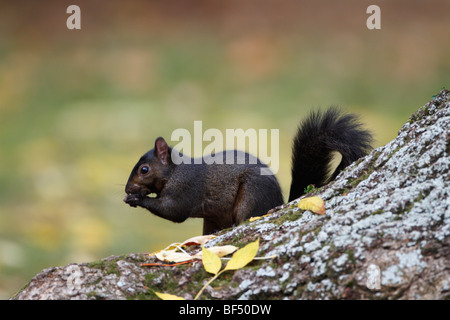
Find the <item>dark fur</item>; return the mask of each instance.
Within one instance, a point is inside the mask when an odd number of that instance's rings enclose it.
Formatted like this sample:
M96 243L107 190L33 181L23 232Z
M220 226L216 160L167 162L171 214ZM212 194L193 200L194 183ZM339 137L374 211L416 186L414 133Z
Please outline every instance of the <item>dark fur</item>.
M283 203L281 190L274 175L260 175L260 168L267 167L258 160L256 164L249 164L249 154L234 150L234 158L236 163L237 156L245 156L248 164L206 164L203 160L203 164L173 164L169 155L165 164L158 152L160 147L155 141L155 148L146 153L138 162L131 173L126 188L127 197L123 200L131 206L139 206L147 209L156 215L174 222L182 222L191 217L204 218L203 234L209 234L222 229L236 225L253 216L263 215L270 209ZM150 165L153 172L150 176L143 178L138 175L138 168L145 163ZM157 198L148 197L148 193L157 193ZM216 155L224 156L224 151Z
M260 168L268 168L258 160L252 165L249 161L250 154L238 151L225 151L215 155L225 157L226 153L233 152L234 164L206 164L204 160L199 164L174 164L171 159L171 149L161 137L156 139L154 148L142 156L131 172L125 190L127 195L124 201L132 207L140 206L158 216L174 222L182 222L191 217L204 218L203 235L236 225L253 216L259 216L267 213L267 211L283 203L281 189L274 175L260 175ZM363 129L353 114L341 114L337 108L331 108L324 112L314 112L301 123L293 144L292 167L292 181L289 199L291 201L301 196L308 185L313 184L317 187L324 185L332 150L342 153L342 161L331 176L332 180L344 168L367 153L370 149L371 135ZM245 156L245 164L237 164L236 158ZM142 172L142 166L146 166L149 172ZM156 198L148 197L150 193L156 193Z
M290 191L289 202L301 196L308 185L312 184L319 187L326 183L324 180L327 175L328 164L331 159L331 151L337 151L342 154L342 161L335 171L331 176L331 180L335 179L339 172L356 160L366 155L371 148L372 135L367 131L362 129L362 125L354 114L343 114L337 107L332 107L324 112L312 112L300 125L293 143L292 152L292 181Z

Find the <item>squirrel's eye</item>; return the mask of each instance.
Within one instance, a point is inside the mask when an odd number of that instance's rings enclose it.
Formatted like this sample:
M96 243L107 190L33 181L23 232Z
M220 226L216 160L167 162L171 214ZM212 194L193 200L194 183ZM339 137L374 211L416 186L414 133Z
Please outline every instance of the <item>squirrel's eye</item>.
M140 173L144 175L148 173L150 170L148 166L143 166L142 168L141 166Z

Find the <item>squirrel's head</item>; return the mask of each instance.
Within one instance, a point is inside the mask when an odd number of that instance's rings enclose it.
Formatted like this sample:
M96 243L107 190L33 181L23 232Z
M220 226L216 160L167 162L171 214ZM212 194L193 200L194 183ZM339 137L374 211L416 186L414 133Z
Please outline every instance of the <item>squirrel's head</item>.
M155 140L155 147L142 156L136 164L131 173L125 188L125 192L128 194L138 194L144 196L153 193L159 194L163 188L167 180L172 163L171 158L171 149L163 138L161 136Z

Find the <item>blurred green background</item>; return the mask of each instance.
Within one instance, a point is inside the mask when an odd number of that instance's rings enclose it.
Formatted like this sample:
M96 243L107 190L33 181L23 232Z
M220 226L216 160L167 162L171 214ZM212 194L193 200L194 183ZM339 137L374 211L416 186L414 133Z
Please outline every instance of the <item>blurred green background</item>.
M152 147L157 136L169 137L175 128L184 128L193 131L193 120L203 120L203 128L259 128L280 130L280 170L277 174L286 198L290 182L290 156L291 140L299 120L312 108L338 104L348 111L357 112L376 136L375 146L381 146L393 139L402 125L414 111L450 82L450 1L418 1L408 0L386 1L266 1L262 0L230 1L135 1L27 1L21 0L0 2L0 298L8 298L43 268L77 262L86 262L131 252L150 252L201 233L202 221L192 219L180 225L156 217L141 209L133 209L123 203L124 187L131 168L142 154ZM381 30L368 30L366 9L371 3L381 6ZM66 7L75 3L81 7L81 30L68 30Z

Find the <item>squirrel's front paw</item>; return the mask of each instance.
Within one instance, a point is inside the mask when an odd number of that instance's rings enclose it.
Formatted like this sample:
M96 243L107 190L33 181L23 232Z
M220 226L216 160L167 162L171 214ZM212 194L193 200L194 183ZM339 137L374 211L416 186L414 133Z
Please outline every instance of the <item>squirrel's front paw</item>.
M123 201L128 204L132 207L136 207L141 203L142 197L138 194L128 194L124 199Z

